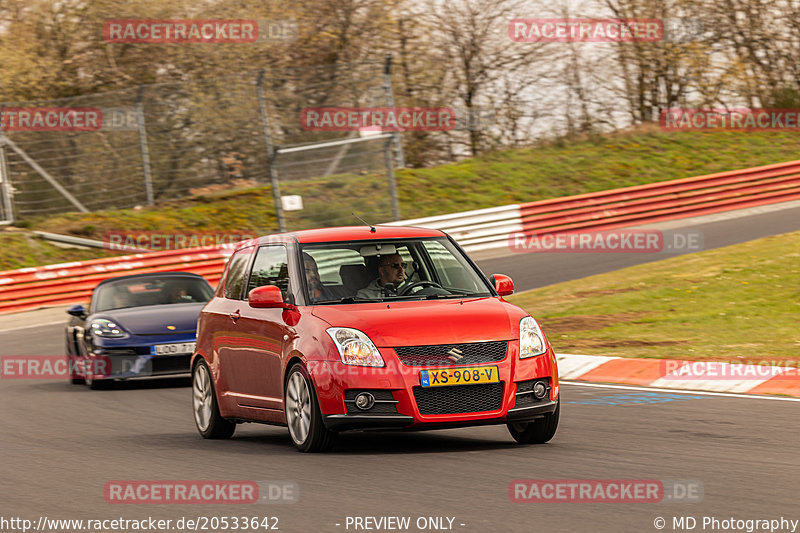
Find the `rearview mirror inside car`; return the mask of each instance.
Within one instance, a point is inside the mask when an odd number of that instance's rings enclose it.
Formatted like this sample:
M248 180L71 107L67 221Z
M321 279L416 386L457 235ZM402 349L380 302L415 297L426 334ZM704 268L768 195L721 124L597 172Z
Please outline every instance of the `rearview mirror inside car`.
M377 244L373 244L361 247L359 251L362 257L367 257L382 256L393 255L398 253L395 244L385 244L379 243Z

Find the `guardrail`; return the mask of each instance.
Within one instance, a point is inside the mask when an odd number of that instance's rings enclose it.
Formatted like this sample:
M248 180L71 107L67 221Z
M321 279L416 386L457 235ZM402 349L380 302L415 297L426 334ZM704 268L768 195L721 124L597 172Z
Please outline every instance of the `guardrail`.
M584 230L602 230L639 225L800 199L800 160L784 163L584 194L500 207L391 223L395 225L414 225L447 231L469 252L507 247L510 235L521 232L527 235Z
M172 250L137 254L5 271L0 271L0 314L48 306L87 302L95 285L104 279L115 276L148 272L183 271L195 273L203 276L211 283L218 282L225 263L233 248L228 246L219 248Z
M395 222L389 224L427 227L448 232L469 252L507 247L511 235L619 228L800 199L800 160L778 164L579 195ZM115 275L157 271L187 271L202 275L212 283L219 280L231 246L217 248L162 251L0 272L0 314L45 306L85 302L98 282Z

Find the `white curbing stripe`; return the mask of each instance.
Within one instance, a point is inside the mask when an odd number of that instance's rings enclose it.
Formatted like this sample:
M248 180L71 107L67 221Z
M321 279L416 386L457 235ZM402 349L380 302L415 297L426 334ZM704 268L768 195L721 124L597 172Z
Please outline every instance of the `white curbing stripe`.
M575 379L586 373L611 360L619 358L617 357L566 354L556 354L559 374L559 379Z
M769 380L788 371L786 367L750 365L736 363L716 362L676 361L686 364L674 371L647 384L648 387L667 389L707 391L721 393L747 393ZM622 358L616 357L572 354L556 354L560 379L577 379L609 361ZM730 376L749 376L753 378L735 379ZM695 376L691 379L685 379L687 375ZM702 378L708 375L708 379ZM717 376L729 376L721 378Z
M700 365L689 364L654 381L649 385L655 387L669 387L681 389L697 389L720 392L747 392L767 381L787 371L785 367L749 365L736 363L716 362L711 362ZM753 377L745 379L718 378L718 376L746 376L750 373ZM681 379L688 374L692 375L693 379ZM700 379L707 375L709 379Z

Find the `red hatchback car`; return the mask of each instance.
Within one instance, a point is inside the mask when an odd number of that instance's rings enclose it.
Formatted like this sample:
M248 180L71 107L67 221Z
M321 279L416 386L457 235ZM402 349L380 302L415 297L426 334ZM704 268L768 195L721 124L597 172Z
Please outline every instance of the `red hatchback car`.
M338 432L363 429L427 429L504 423L519 443L547 443L554 435L560 418L558 376L555 354L534 318L502 298L513 293L513 281L499 273L487 279L451 237L437 230L389 226L362 226L301 231L264 237L242 243L232 255L213 298L199 315L196 353L192 357L193 409L197 428L204 438L229 438L239 422L256 422L288 426L291 439L300 451L321 451L329 448Z

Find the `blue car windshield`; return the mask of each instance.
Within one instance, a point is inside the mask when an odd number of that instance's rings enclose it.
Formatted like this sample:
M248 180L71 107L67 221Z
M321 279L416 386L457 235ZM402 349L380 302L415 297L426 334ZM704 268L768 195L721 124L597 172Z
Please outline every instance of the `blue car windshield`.
M125 308L145 306L187 303L203 303L209 301L213 295L213 290L206 280L192 277L181 277L171 276L162 278L154 277L125 279L104 284L97 288L94 295L96 312Z

